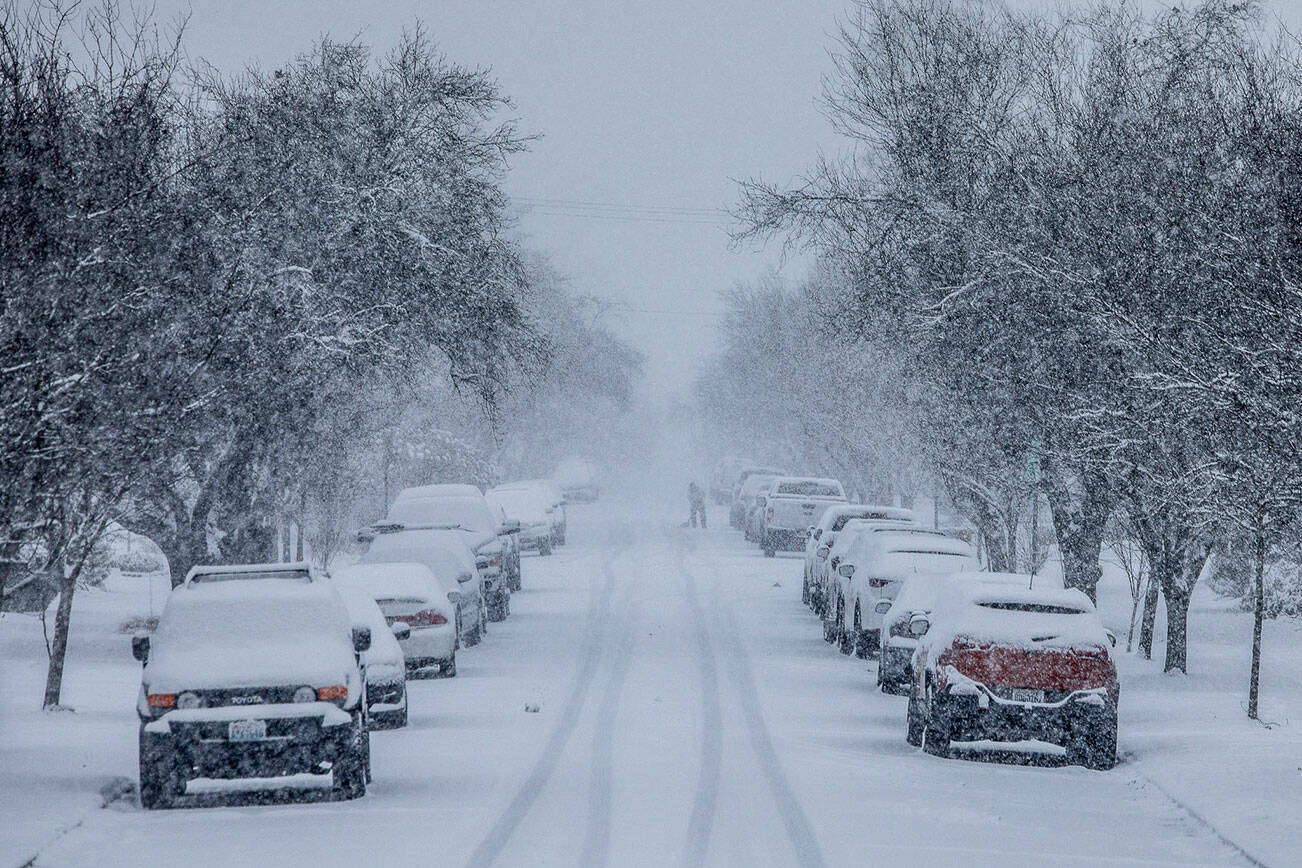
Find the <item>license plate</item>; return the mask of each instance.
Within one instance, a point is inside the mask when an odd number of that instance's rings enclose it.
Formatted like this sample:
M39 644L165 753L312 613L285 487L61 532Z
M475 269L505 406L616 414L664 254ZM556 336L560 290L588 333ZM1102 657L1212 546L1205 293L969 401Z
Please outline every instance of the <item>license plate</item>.
M228 730L228 740L232 742L244 742L265 740L267 732L266 722L262 720L243 720L230 722Z
M1027 703L1043 703L1045 695L1044 690L1040 689L1030 689L1014 688L1010 690L1010 697L1012 701Z

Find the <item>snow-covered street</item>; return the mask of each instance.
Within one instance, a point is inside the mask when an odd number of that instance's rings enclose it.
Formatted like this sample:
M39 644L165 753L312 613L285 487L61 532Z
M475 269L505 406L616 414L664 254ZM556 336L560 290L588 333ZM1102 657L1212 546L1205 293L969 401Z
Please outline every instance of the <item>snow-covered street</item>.
M1034 864L1281 864L1299 832L1278 828L1263 840L1252 827L1225 828L1159 780L1131 745L1169 756L1139 734L1155 707L1142 686L1123 686L1121 764L1113 771L931 757L905 745L904 700L874 691L872 662L842 656L822 641L815 620L800 603L800 561L791 556L768 560L729 529L681 529L667 513L649 522L633 505L603 503L573 510L570 545L549 558L530 557L509 621L493 625L487 643L464 652L457 679L413 682L409 728L373 736L375 781L365 799L344 803L223 804L186 810L143 812L128 793L100 806L99 789L116 778L135 779L135 668L125 635L97 637L94 666L74 647L67 696L77 713L34 712L38 666L4 687L4 721L14 736L0 750L0 849L10 865L138 865L160 853L186 865L403 863L465 865L607 865ZM1204 775L1174 779L1193 793L1242 776L1258 742L1245 741L1238 769L1222 769L1208 756ZM3 637L10 643L32 619L6 615ZM1296 804L1297 793L1275 792L1275 805Z

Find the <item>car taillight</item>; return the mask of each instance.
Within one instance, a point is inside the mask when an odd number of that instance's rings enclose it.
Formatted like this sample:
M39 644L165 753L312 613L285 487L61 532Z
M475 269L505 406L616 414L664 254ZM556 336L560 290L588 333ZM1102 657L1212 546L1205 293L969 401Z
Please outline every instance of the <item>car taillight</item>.
M868 582L869 586L873 588L882 588L886 586L890 583L890 579L880 578L870 578Z
M177 698L176 694L147 694L147 705L153 708L170 708L175 707Z
M445 625L447 621L446 617L438 611L432 610L422 610L410 615L402 616L400 620L407 622L411 626L438 626Z
M343 699L347 697L348 689L346 685L333 685L317 688L317 697L321 700L330 700Z

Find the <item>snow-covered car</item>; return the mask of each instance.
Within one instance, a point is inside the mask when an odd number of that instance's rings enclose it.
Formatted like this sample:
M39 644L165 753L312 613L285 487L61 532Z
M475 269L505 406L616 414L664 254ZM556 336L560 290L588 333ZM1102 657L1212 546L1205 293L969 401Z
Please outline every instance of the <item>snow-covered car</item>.
M819 559L814 576L814 592L819 602L818 614L826 620L830 619L830 611L834 610L836 601L844 594L845 579L837 569L852 549L856 550L856 557L863 556L865 547L869 545L874 535L893 530L910 530L923 535L944 536L941 531L920 527L912 522L894 519L851 519L835 534L825 556Z
M910 628L911 620L918 616L929 616L943 589L951 582L971 584L1004 584L1023 587L1063 588L1059 574L1035 576L1019 573L984 571L964 571L948 574L919 573L907 578L883 618L881 629L883 641L877 673L877 684L884 693L907 696L912 684L912 657L918 643Z
M567 527L565 498L558 486L550 480L527 480L515 482L505 483L494 488L494 492L529 492L543 504L551 528L551 545L553 549L565 544Z
M729 456L719 460L716 464L711 477L709 488L709 494L716 504L726 504L731 497L735 486L742 470L754 466L754 462L748 459Z
M562 491L565 501L569 503L588 503L596 501L600 494L596 471L590 462L580 457L571 457L559 463L552 475L552 479Z
M855 504L833 504L824 511L819 521L809 528L805 540L804 574L802 589L802 601L816 612L821 612L824 582L815 580L815 575L821 575L826 568L832 547L840 533L847 523L854 519L895 521L908 525L917 522L913 511L901 507Z
M734 495L730 509L729 520L732 527L747 532L747 520L755 506L756 502L779 473L753 472L747 471L747 475L740 483Z
M1119 681L1111 653L1111 640L1090 600L1080 590L995 584L949 583L929 616L917 615L911 621L913 632L920 637L913 659L913 679L907 715L907 740L935 755L948 755L953 742L1010 742L1037 740L1065 747L1069 761L1097 770L1111 769L1116 760Z
M405 626L407 632L398 639L407 673L412 677L454 677L456 673L456 652L458 645L458 616L456 600L461 594L457 591L448 592L427 565L417 562L359 564L345 567L334 572L334 581L342 587L358 588L370 595L391 627Z
M370 627L371 646L360 655L366 689L369 728L373 730L395 729L405 727L408 719L408 700L406 688L406 670L403 652L398 637L406 638L411 631L404 622L390 625L369 592L361 588L337 585L341 597L354 624L363 623Z
M370 749L364 680L358 657L372 646L371 627L353 623L336 587L303 563L192 568L183 584L170 593L153 634L133 637L132 652L143 665L138 701L140 798L144 809L168 808L186 793L189 782L199 779L279 778L300 774L328 775L336 796L350 798L364 795L370 771Z
M410 526L421 525L453 529L465 534L483 579L490 621L502 621L509 615L510 589L518 584L520 576L519 552L510 537L518 532L519 524L509 521L504 522L500 511L493 509L480 491L472 485L441 484L408 488L401 491L390 508L385 521Z
M535 551L544 556L552 554L554 542L554 530L550 508L541 492L535 489L524 487L503 486L490 489L485 495L491 504L502 510L505 516L518 522L520 529L518 537L520 551Z
M920 528L892 528L861 535L849 549L837 568L837 596L831 599L835 638L842 652L865 657L879 649L882 618L906 578L918 573L943 573L979 570L980 564L971 546L962 540Z
M487 631L488 613L486 586L475 555L468 546L464 533L446 528L416 525L408 527L399 523L381 523L358 533L360 548L358 565L368 565L415 562L426 566L448 593L450 600L456 604L457 634L464 645L473 646L479 643Z
M777 550L797 550L802 540L807 537L809 527L818 522L829 507L847 502L841 483L836 479L813 477L779 477L773 481L765 495L759 534L759 541L766 557L774 557Z

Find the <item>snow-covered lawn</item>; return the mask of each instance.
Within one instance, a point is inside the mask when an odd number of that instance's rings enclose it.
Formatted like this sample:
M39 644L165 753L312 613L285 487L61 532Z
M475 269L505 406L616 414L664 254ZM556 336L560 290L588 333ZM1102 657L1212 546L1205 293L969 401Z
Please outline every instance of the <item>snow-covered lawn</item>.
M1161 675L1160 664L1122 655L1121 764L1107 774L1040 763L930 758L904 742L904 700L873 690L873 663L842 656L822 642L816 619L800 603L800 557L764 558L730 529L685 530L667 516L650 523L627 507L606 502L572 511L569 545L550 558L529 557L509 621L493 625L484 645L461 652L457 679L412 682L410 728L373 736L375 781L367 798L349 803L245 805L217 800L217 806L145 814L120 787L135 776L137 667L121 624L150 610L147 582L122 578L78 598L64 700L75 712L38 711L45 663L39 619L7 614L0 622L0 865L22 864L39 853L38 865L138 865L161 853L183 864L365 864L366 858L455 865L870 864L1159 864L1294 863L1302 844L1298 805L1302 805L1302 660L1299 624L1268 624L1263 685L1265 727L1245 720L1243 709L1250 618L1208 595L1197 597L1191 620L1190 677ZM1129 606L1124 581L1109 570L1102 606L1106 623L1123 637Z

